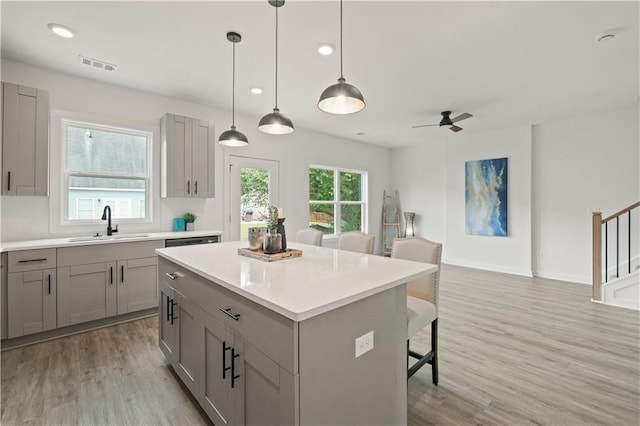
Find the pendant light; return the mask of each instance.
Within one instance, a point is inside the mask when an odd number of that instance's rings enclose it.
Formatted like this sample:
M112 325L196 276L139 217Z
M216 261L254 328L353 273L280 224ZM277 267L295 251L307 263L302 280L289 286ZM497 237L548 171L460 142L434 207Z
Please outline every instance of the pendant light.
M219 144L232 147L240 147L248 145L248 139L244 134L236 130L235 121L235 44L240 42L241 38L240 34L233 32L228 32L226 36L229 41L233 43L233 55L232 100L232 122L231 129L222 133L219 138Z
M343 31L343 26L342 22L343 16L343 4L342 0L340 2L340 68L341 74L337 84L330 86L324 90L318 102L318 106L322 111L333 114L349 114L358 112L365 108L365 103L361 92L354 86L346 82L343 73L343 49L342 45Z
M277 135L293 133L294 129L293 125L290 119L281 114L277 104L278 84L278 8L284 5L285 1L283 0L268 0L268 3L275 8L275 24L275 55L275 106L272 113L266 114L260 121L258 127L259 130L265 133Z

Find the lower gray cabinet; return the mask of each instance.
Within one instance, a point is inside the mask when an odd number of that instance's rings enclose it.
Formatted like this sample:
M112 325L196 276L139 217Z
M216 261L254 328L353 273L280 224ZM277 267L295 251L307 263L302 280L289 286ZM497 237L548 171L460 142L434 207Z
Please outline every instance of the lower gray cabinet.
M59 282L58 295L58 327L72 325L116 315L117 288L116 283L117 266L115 262L89 264L63 267L58 268L58 278Z
M47 269L12 273L8 273L8 293L11 297L11 303L8 303L8 337L13 338L49 330L56 329L56 269Z
M157 306L157 257L147 257L149 258L131 259L117 262L118 281L117 290L117 315L133 312L150 308Z
M160 298L159 303L160 308L159 329L159 345L166 358L172 365L175 364L175 356L177 349L177 328L175 325L175 319L173 318L172 309L174 305L175 293L174 289L162 280L159 280L159 294Z
M56 249L39 249L8 252L6 259L7 279L7 338L13 338L49 330L56 328L56 302L57 296Z

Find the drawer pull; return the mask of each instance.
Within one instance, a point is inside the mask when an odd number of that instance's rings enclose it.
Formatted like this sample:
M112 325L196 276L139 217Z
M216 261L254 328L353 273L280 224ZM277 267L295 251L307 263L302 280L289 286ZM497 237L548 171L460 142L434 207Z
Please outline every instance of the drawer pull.
M241 355L235 353L235 348L232 348L232 356L231 373L232 377L231 378L231 387L234 388L235 386L235 380L239 378L241 376L235 374L235 359Z
M219 310L227 315L236 321L238 321L240 316L240 314L233 314L231 313L231 309L229 308L223 309L225 308L219 308Z
M226 379L226 371L231 369L231 367L227 367L226 364L226 351L230 350L231 348L230 346L226 346L226 341L223 341L222 354L222 361L223 365L222 366L222 380Z
M19 260L18 263L23 263L38 262L45 261L48 259L46 258L37 258L37 259Z
M172 280L175 280L177 278L174 274L170 273L165 273L166 276Z

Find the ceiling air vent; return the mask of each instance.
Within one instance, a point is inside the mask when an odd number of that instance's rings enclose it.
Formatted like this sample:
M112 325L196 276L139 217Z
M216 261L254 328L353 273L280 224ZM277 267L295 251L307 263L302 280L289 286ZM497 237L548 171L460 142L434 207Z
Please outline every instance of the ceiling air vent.
M84 65L91 66L95 68L102 69L108 71L113 71L116 69L116 65L108 63L107 62L79 55L79 62Z

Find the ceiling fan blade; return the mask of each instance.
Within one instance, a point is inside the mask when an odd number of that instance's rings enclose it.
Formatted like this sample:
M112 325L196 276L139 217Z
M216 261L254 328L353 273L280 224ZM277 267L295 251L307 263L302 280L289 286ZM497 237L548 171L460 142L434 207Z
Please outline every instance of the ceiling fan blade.
M449 128L454 132L458 132L464 129L460 127L455 125L453 125Z
M473 115L468 113L463 113L452 119L451 120L452 123L455 123L471 117L473 117Z
M439 124L427 124L423 125L415 125L411 127L413 128L429 127L431 126L439 126Z

